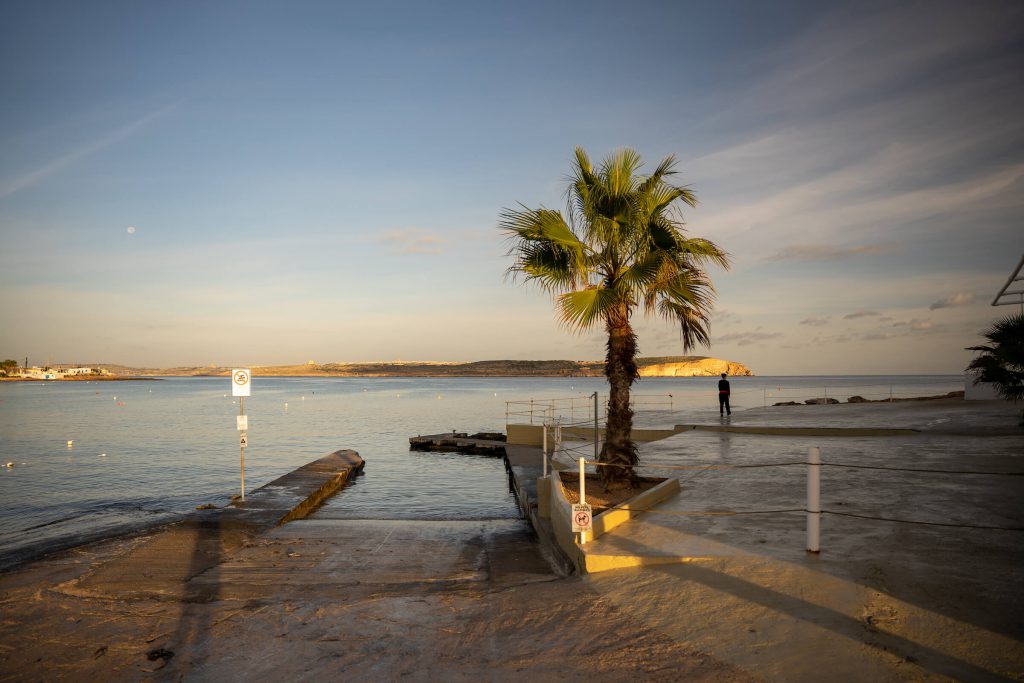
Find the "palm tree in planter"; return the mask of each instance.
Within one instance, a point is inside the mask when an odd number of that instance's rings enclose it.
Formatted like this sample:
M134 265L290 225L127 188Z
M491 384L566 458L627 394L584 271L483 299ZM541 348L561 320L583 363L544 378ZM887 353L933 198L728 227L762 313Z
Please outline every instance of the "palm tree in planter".
M508 253L516 258L508 273L532 281L553 295L561 322L580 333L603 325L608 335L605 374L610 384L605 441L598 460L611 466L597 468L605 490L633 486L636 482L637 448L631 438L633 412L630 406L630 387L637 378L637 338L630 323L637 308L679 324L684 353L698 344L707 345L714 288L703 267L710 263L729 268L728 255L709 240L685 236L680 203L695 207L696 199L690 189L670 184L675 164L674 156L666 157L650 175L641 175L642 157L630 148L613 153L595 169L584 150L576 147L572 173L568 180L566 213L541 207L502 210L499 226L514 242Z
M966 350L983 352L972 360L966 369L979 371L973 383L987 382L993 384L996 391L1002 398L1015 401L1024 400L1024 314L1016 314L996 321L984 335L990 344L980 346L970 347ZM1020 425L1024 426L1024 410L1022 412Z

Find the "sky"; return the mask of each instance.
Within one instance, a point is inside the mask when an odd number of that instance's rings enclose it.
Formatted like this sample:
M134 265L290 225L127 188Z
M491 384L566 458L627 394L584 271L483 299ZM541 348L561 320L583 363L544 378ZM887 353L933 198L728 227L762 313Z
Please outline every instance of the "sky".
M580 335L559 326L549 294L507 278L509 244L496 226L502 207L561 207L575 146L597 160L622 147L638 149L651 169L668 154L678 158L676 182L690 186L701 203L684 213L688 235L709 238L731 254L732 269L710 271L718 293L709 347L689 351L744 363L759 375L960 373L991 322L1017 308L989 306L1024 252L1024 3L930 2L564 2L178 2L5 2L0 48L0 357L40 363L112 363L148 367L346 362L382 360L599 359L605 354L601 331ZM677 326L636 318L642 356L683 355Z

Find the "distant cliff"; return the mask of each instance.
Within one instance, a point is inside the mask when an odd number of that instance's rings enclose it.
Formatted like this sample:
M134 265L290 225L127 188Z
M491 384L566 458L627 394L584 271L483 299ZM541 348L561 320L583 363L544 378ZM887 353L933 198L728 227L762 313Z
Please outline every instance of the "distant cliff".
M680 377L703 376L717 376L724 372L731 376L753 376L753 372L743 364L715 358L699 357L674 358L676 359L661 358L641 359L639 372L642 377Z
M250 366L253 376L360 377L505 377L517 376L544 377L603 376L604 361L543 360L539 361L511 360L489 360L465 363L427 362L405 362L337 363L276 366ZM752 376L753 372L742 364L720 359L696 356L638 358L640 377L671 377L716 376L723 372L733 375ZM103 364L105 368L116 376L137 375L160 376L227 376L232 369L227 367L182 367L166 369L133 368Z

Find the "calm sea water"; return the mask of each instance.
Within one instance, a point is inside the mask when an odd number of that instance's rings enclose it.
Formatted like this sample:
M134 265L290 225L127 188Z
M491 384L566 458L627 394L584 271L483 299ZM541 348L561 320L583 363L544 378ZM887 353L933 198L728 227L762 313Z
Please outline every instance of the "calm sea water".
M239 453L235 417L240 409L225 378L169 378L157 381L0 383L0 567L45 548L61 547L177 517L202 503L226 504L239 489ZM524 401L512 409L528 412L530 399L583 397L595 391L607 393L603 378L342 378L256 378L245 406L249 419L249 446L246 451L246 482L248 491L340 447L356 449L367 462L364 476L331 503L334 515L363 518L475 519L516 517L518 511L510 494L502 460L480 456L409 452L409 436L450 431L504 430L507 401ZM856 394L871 398L930 395L964 388L961 376L759 377L732 379L734 410L826 394L842 398ZM634 388L642 396L638 424L666 424L717 417L715 378L646 379Z

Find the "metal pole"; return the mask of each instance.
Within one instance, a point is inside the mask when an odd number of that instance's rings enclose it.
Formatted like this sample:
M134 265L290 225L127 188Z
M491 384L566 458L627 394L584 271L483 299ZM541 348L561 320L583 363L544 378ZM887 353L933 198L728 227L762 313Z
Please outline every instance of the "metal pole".
M244 457L245 447L240 445L240 460L241 482L241 500L245 501L245 490ZM239 397L240 412L239 415L244 415L244 396Z
M816 554L820 552L820 524L821 514L820 491L820 480L821 462L820 447L810 447L808 456L807 501L807 552Z
M534 401L532 398L530 401L530 422L531 426L533 423L534 405Z
M763 387L763 407L767 407L767 392L766 387Z
M597 463L599 452L599 437L598 414L598 392L593 392L594 406L594 459Z
M893 385L890 385L890 394L889 401L890 403L893 402Z
M585 495L585 459L581 456L578 461L579 463L579 486L580 504L586 504ZM580 531L580 543L583 544L586 542L586 531Z

